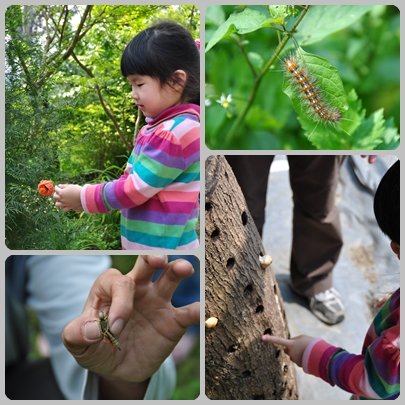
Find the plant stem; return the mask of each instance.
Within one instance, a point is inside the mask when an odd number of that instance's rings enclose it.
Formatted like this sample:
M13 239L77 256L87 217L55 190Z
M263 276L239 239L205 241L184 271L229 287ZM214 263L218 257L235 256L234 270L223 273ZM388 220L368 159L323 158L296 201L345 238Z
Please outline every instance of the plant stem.
M224 142L226 147L230 142L231 140L239 136L236 131L240 128L248 112L252 106L258 90L263 78L269 69L273 64L278 57L290 38L290 35L285 35L283 39L279 43L276 49L273 54L259 73L254 80L253 86L249 95L246 105L236 119L228 132L225 136ZM301 13L291 29L288 34L294 33L296 29L306 14L310 6L304 6L304 7Z

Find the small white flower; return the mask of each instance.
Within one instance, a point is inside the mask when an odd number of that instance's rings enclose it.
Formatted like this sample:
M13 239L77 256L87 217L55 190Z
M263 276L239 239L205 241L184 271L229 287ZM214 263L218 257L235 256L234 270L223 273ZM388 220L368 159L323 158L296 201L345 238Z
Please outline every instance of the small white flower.
M207 107L211 106L212 103L210 99L205 99L205 106Z
M226 97L224 93L223 92L220 98L221 99L216 100L216 102L222 105L225 109L229 108L230 105L232 101L232 95L230 94L229 93Z

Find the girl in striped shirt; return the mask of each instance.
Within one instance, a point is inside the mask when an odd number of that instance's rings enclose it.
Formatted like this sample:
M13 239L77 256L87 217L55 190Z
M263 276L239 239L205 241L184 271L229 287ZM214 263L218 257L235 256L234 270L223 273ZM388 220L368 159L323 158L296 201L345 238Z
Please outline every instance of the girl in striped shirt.
M357 355L349 353L343 349L332 345L319 338L302 335L289 339L266 335L262 335L262 341L284 346L290 358L306 372L321 378L332 385L336 385L353 394L352 399L396 399L400 393L400 289L398 288L384 303L375 317L364 339L362 353ZM374 210L377 221L381 229L391 240L391 249L400 258L400 227L399 223L400 215L399 205L400 201L400 164L398 159L390 168L382 179L377 189L374 200Z
M177 23L166 21L149 27L134 37L124 50L121 61L121 71L132 87L132 97L138 109L146 118L146 124L139 133L123 174L119 179L105 183L92 185L58 185L54 195L57 208L95 213L106 213L113 209L121 209L121 239L123 249L196 249L199 244L196 231L200 185L200 117L199 50L190 33Z

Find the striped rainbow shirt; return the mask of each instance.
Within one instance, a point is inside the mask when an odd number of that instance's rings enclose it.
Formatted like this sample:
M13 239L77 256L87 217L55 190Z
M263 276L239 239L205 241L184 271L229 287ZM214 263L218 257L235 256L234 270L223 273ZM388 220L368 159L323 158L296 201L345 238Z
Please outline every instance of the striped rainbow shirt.
M396 399L400 393L400 289L397 289L390 297L378 312L366 335L361 355L351 354L340 348L335 347L320 339L314 339L306 348L303 355L303 367L306 372L321 378L332 385L337 385L345 390L354 394L353 399Z
M200 124L199 120L200 106L193 104L183 104L168 108L142 128L137 137L134 148L128 160L124 173L119 179L105 183L82 186L81 200L84 211L90 213L104 213L114 209L121 209L121 239L123 249L195 249L199 245L196 228L199 210L200 174Z

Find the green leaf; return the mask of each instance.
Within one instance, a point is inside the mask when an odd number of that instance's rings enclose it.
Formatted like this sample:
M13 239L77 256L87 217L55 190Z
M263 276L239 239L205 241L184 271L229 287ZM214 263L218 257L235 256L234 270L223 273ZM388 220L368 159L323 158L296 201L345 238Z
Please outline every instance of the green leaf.
M352 6L346 5L326 5L324 6L311 6L308 12L298 28L295 38L300 45L309 45L320 41L327 36L352 25L356 21L373 8L373 6L360 6L356 5Z
M256 10L247 8L242 11L243 12L231 14L227 20L223 24L222 23L211 37L206 47L206 53L221 40L229 37L232 33L245 34L256 31L261 28L270 26L274 19L269 19L266 15Z
M398 129L395 127L394 120L391 116L390 118L386 120L384 132L382 136L383 142L375 149L392 150L398 148L399 144L400 136L398 132Z
M208 24L212 24L217 26L224 23L225 21L225 13L222 6L216 5L212 6L207 7L205 19L205 23Z
M291 100L293 107L298 114L298 118L303 128L308 139L319 149L346 149L350 144L350 134L344 126L344 122L348 117L348 111L349 107L342 81L336 68L330 65L328 61L322 57L304 52L300 47L295 56L297 62L301 69L307 77L308 82L311 83L321 99L323 104L332 109L339 112L341 116L340 122L334 123L322 122L321 118L317 115L305 96L300 86L290 73L290 71L285 73L290 77L284 82L283 91ZM353 121L353 116L349 120Z
M385 121L383 117L383 109L379 109L362 122L353 135L353 149L357 149L370 150L376 149L382 142L384 131L384 127Z

